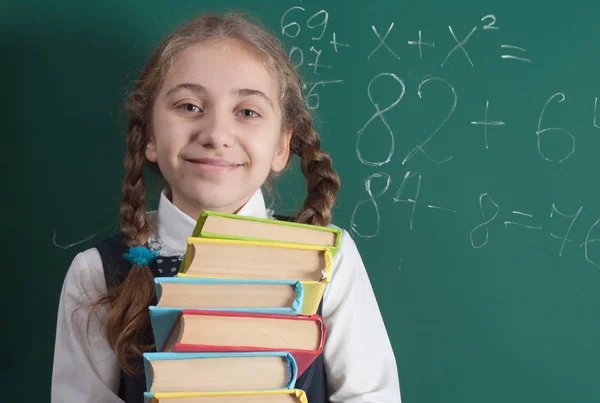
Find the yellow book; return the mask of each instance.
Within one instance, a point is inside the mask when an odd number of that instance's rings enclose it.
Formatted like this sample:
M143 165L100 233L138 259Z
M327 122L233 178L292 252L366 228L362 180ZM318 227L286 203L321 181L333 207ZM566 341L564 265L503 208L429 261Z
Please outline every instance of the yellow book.
M278 390L258 391L236 392L208 393L155 393L157 394L145 393L146 403L238 403L308 403L306 395L304 391L299 389L285 390Z
M186 252L179 270L178 277L212 278L301 281L304 289L304 302L302 306L302 314L310 315L316 312L325 288L330 278L333 258L330 248L326 246L284 243L276 242L189 237Z

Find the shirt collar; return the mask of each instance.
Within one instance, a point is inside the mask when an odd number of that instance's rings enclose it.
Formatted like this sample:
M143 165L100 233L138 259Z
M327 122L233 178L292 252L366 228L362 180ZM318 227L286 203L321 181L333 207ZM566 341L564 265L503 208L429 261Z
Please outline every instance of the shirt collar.
M157 235L164 244L171 248L181 250L185 249L187 238L191 236L196 224L196 221L179 209L171 202L167 196L166 189L164 189L160 196L158 209L156 213L156 221L155 226ZM255 217L260 218L268 218L267 210L261 189L259 188L248 201L237 213L238 215Z

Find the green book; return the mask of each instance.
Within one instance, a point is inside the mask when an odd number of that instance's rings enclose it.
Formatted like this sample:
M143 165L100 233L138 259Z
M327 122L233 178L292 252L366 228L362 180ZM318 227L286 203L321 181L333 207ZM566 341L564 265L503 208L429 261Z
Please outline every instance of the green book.
M274 242L305 245L315 245L327 247L334 256L340 246L342 233L341 229L284 221L271 219L267 219L207 211L203 211L198 220L192 236L198 238L228 239L258 242Z

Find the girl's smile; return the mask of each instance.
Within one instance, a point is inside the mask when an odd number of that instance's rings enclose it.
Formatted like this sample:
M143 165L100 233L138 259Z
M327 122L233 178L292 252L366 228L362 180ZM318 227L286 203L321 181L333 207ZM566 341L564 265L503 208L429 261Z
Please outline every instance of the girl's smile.
M198 170L204 173L214 174L225 173L229 173L240 168L246 164L240 164L223 159L217 158L208 158L204 157L204 158L185 159L186 162L190 164L193 168Z

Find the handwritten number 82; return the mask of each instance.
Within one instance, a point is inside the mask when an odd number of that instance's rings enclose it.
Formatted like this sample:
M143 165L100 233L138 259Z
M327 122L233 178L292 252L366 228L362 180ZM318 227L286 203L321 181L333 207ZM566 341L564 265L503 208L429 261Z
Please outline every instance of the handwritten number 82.
M362 128L358 131L356 141L356 151L359 161L364 164L370 166L381 166L391 161L394 151L395 136L385 116L385 114L397 106L403 98L405 93L406 88L403 80L391 73L380 73L369 82L367 89L368 96L371 103L375 109L376 113L372 115ZM423 91L425 86L436 82L446 88L452 95L452 103L444 119L428 137L409 151L403 160L402 165L404 165L408 162L416 155L420 153L428 160L437 164L443 164L453 159L453 155L440 160L434 158L427 153L426 147L440 131L449 120L454 113L456 109L458 98L454 87L444 79L438 77L426 76L421 82L418 87L417 94L419 99L423 99ZM368 126L376 119L380 119L386 127L389 136L390 146L389 150L385 159L380 159L376 161L368 160L362 156L360 145ZM380 106L374 99L372 92L372 87L375 82L386 77L390 77L400 85L400 92L398 98L392 103L384 108L380 108ZM371 139L370 144L374 143Z

